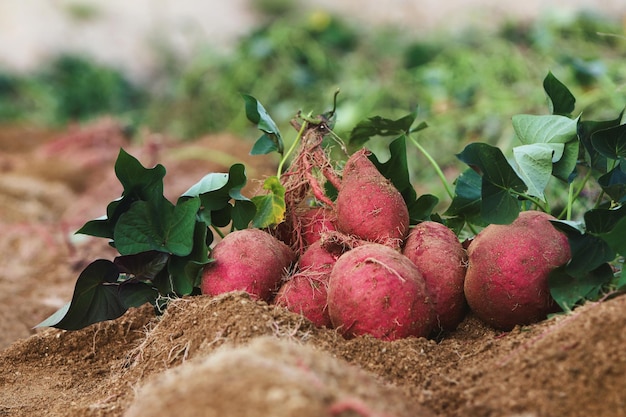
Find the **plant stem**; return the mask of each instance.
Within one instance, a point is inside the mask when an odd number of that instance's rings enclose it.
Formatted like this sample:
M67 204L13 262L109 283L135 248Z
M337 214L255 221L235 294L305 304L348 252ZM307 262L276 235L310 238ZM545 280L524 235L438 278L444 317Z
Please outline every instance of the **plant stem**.
M437 162L434 159L421 144L411 136L407 135L412 142L418 149L428 160L430 162L441 181L449 197L452 199L454 198L454 193L449 185L445 176Z
M570 221L571 220L573 201L573 193L574 187L573 182L569 184L568 191L568 200L566 208L567 211L566 220Z
M513 194L521 197L529 201L539 208L542 211L549 213L550 207L546 204L548 203L544 204L541 200L532 196L528 195L527 194L518 192L512 189L508 190Z
M225 234L218 228L214 226L211 226L214 231L218 234L219 237L223 239L225 236Z
M283 167L285 163L290 156L294 151L297 145L300 141L304 132L308 126L308 123L305 119L299 131L297 136L285 155L284 155L279 164L277 172L277 177L280 178L282 174Z
M571 210L573 203L578 197L584 188L587 182L592 175L592 171L593 170L589 169L582 181L582 182L578 189L572 195L568 197L568 203L566 207L562 211L557 218L561 219L565 215L567 214L568 210L572 211ZM570 219L571 211L568 215L568 220ZM573 183L572 186L573 188Z

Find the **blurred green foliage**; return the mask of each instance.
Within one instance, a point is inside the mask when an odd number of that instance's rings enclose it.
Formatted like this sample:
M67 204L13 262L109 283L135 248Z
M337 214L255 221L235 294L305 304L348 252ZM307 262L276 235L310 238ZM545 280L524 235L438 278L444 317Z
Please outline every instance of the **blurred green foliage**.
M585 110L587 116L603 118L602 110L623 106L626 99L626 67L622 64L626 45L623 23L585 13L569 19L545 18L532 23L505 23L497 33L468 29L455 35L437 33L416 37L395 28L374 29L370 26L355 26L324 12L314 12L304 16L291 9L288 2L271 1L258 6L277 11L264 24L241 39L229 53L221 54L207 47L198 50L191 61L180 64L174 51L164 51L162 69L158 78L146 80L141 86L134 86L120 73L82 58L67 56L60 57L37 74L26 76L0 73L0 121L19 121L58 125L73 120L85 120L104 113L113 114L135 125L140 125L184 139L192 139L206 133L225 130L252 138L256 135L246 119L241 94L252 94L264 103L286 136L290 129L288 123L298 110L319 114L331 108L334 90L340 89L335 131L343 137L361 120L370 116L399 117L419 106L419 119L428 122L429 128L420 134L420 139L443 167L457 162L454 155L467 143L478 140L508 149L514 140L510 119L513 114L546 112L545 97L540 86L546 72L551 71L570 87L578 99L576 112ZM415 151L416 165L426 164Z
M139 88L134 86L119 72L78 56L61 55L34 75L22 76L0 72L0 122L22 122L56 126L73 121L80 121L106 114L111 114L118 117L131 119L145 110L147 95Z

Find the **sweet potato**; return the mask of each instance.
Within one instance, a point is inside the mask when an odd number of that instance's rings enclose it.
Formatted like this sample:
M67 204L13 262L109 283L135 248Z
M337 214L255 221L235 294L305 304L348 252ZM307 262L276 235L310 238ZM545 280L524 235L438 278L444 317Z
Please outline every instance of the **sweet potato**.
M306 249L299 261L299 272L291 276L281 287L274 301L276 305L282 306L293 312L301 314L319 327L332 327L327 305L327 292L331 271L339 255L326 251L319 240Z
M216 295L222 293L239 290L247 291L253 298L269 301L279 286L283 276L290 265L295 259L295 253L286 245L268 233L257 229L245 229L230 233L214 247L211 256L215 261L206 266L203 272L201 290L203 294Z
M510 330L516 325L525 325L544 319L548 313L555 310L556 306L549 291L548 278L551 271L567 262L571 256L567 237L553 226L549 221L555 218L545 213L536 211L521 212L519 216L511 225L490 225L481 231L468 247L468 258L469 264L464 285L465 295L471 309L479 318L497 329Z
M317 241L321 238L322 233L336 230L335 223L335 213L330 209L322 207L314 207L300 213L298 217L302 226L301 230L304 246L307 247Z
M328 289L329 273L322 271L307 270L293 274L283 285L278 292L274 301L275 304L286 308L290 311L300 314L305 317L318 327L332 327L327 306L327 293Z
M333 251L330 251L324 246L322 241L318 240L308 247L301 256L298 262L298 269L302 271L308 269L321 270L325 270L329 273L341 253L333 247Z
M344 233L369 241L399 247L407 235L409 228L409 218L408 209L400 192L376 168L372 162L368 159L369 151L364 149L353 154L348 160L343 171L342 183L336 199L337 229Z
M418 269L409 259L397 251L385 245L374 243L370 243L351 250L340 256L331 272L328 293L328 305L332 323L346 338L366 334L385 340L393 340L410 336L427 336L433 328L435 316L430 294Z
M467 254L455 234L443 224L431 221L427 221L419 224L410 231L402 252L406 256L415 264L423 277L429 290L433 297L435 311L437 317L435 326L437 330L454 330L463 319L467 310L467 305L464 294L464 282L467 265Z

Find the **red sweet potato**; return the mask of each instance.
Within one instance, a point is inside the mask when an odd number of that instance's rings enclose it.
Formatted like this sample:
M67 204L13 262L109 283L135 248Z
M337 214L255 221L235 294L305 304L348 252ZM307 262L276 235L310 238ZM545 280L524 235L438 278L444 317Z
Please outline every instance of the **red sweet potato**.
M410 259L417 267L424 279L429 290L433 297L435 311L437 317L435 326L437 330L454 330L463 319L467 310L467 305L464 294L464 282L467 265L467 254L455 234L447 227L440 223L429 221L418 224L411 230L405 243L402 253Z
M368 158L369 151L364 149L353 154L347 161L343 171L342 183L336 199L337 229L344 233L369 241L399 247L407 235L409 228L409 213L402 196L389 180L382 175Z
M516 325L525 325L544 319L547 314L555 310L556 306L549 291L548 278L551 271L567 262L571 257L569 244L566 235L557 230L549 221L555 218L545 213L536 211L521 212L519 216L511 225L490 225L481 231L468 247L468 258L469 264L464 284L465 296L472 311L482 320L496 328L509 331Z
M298 269L302 271L307 269L324 270L330 272L337 259L342 254L336 251L330 251L324 247L322 241L318 240L308 247L301 256L298 262Z
M315 208L310 208L298 215L298 217L302 226L301 230L303 242L305 247L309 246L320 239L322 234L323 233L336 230L335 223L335 213L330 209L322 207L313 207Z
M278 288L285 272L295 259L295 254L290 248L268 233L258 229L246 229L232 232L216 245L211 254L214 261L206 266L203 272L201 288L203 294L215 295L227 292L241 290L248 292L254 298L269 301L274 293Z
M430 294L418 269L409 259L397 251L385 245L374 243L370 243L351 250L340 256L331 272L328 293L328 305L332 323L346 338L366 334L385 340L393 340L410 336L427 336L433 329L435 316Z
M327 305L327 292L330 274L339 254L329 252L322 247L321 241L318 240L306 249L300 258L298 265L299 271L282 285L275 299L275 304L282 306L293 312L301 314L317 326L332 327Z
M327 296L329 276L329 272L310 270L294 273L281 287L274 301L276 305L284 307L293 312L298 313L305 317L318 327L332 327L327 306Z

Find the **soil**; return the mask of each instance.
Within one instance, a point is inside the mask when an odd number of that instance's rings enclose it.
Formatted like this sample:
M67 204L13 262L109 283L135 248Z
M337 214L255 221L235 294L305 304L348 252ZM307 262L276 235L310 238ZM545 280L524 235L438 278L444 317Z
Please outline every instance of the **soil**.
M161 163L166 166L165 189L171 200L208 172L224 171L236 160L247 164L249 177L259 179L275 171L275 159L248 156L251 143L229 135L209 136L187 144L143 131L141 144L130 143L116 120L102 119L86 126L73 126L63 131L47 131L15 126L0 128L0 236L0 315L0 416L233 416L505 416L509 417L594 416L626 416L626 354L626 296L583 305L572 313L503 333L490 328L469 314L457 329L432 340L415 337L387 343L367 336L346 340L331 329L317 328L302 317L275 306L252 300L243 292L214 297L196 296L173 301L163 316L156 316L150 306L130 310L121 318L73 332L32 328L69 299L79 271L95 258L112 258L115 254L102 239L79 238L72 233L86 221L102 215L107 203L122 193L112 168L120 146L139 158L145 166ZM261 182L250 181L248 193Z

